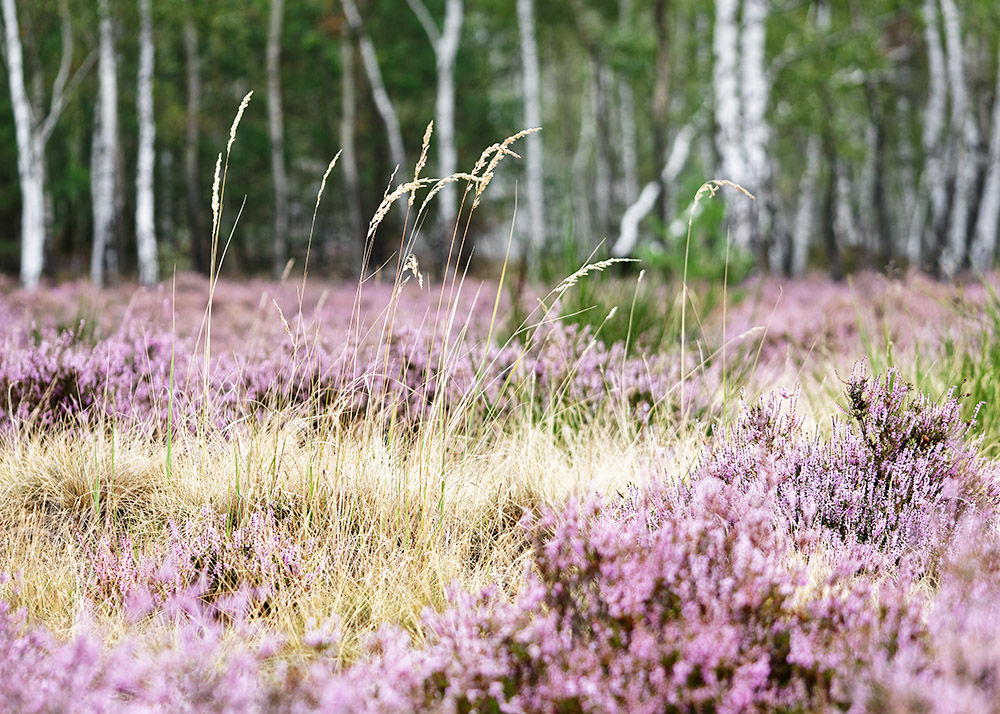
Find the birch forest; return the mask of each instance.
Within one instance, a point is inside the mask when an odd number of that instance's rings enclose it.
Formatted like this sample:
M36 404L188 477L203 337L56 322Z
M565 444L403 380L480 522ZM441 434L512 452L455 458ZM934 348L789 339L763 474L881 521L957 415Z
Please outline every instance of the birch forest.
M461 182L445 184L419 231L416 256L431 275L444 264L457 224L473 266L487 271L509 258L524 266L592 257L634 257L671 271L683 260L689 222L698 264L708 271L727 265L791 276L819 270L837 278L859 268L923 270L939 278L991 269L996 261L1000 205L1000 6L988 0L833 2L829 0L453 0L94 0L4 0L0 115L0 271L27 287L85 277L99 285L137 279L148 286L175 270L211 270L212 184L216 155L226 146L231 118L244 95L254 90L227 168L229 199L240 205L220 231L231 238L227 260L236 273L281 276L291 262L332 278L358 274L369 221L385 194L412 174L428 124L434 122L425 175L442 176L471 171L482 149L526 128L543 128L516 145L521 160L506 162L466 232ZM405 216L391 212L370 246L374 264L393 257ZM754 201L732 190L691 210L699 187L712 178L743 186ZM339 160L309 234L324 168L338 151Z

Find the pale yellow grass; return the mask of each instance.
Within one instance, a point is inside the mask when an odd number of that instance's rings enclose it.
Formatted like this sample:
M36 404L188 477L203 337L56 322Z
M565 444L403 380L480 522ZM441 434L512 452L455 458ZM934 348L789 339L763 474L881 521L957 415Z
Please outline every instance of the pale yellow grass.
M309 569L321 573L310 588L279 587L262 619L267 628L301 637L308 621L337 616L343 621L346 657L355 652L360 637L384 623L398 623L418 635L421 610L445 606L447 587L453 583L470 592L492 584L508 597L517 591L530 558L530 540L520 521L524 513L590 490L613 494L641 481L657 451L649 440L639 440L607 420L577 429L559 429L545 423L508 426L503 432L465 436L443 430L429 442L417 436L388 438L370 423L346 430L334 419L326 427L302 421L232 433L228 439L193 436L174 439L168 479L166 444L127 432L75 433L53 432L37 437L11 437L0 448L0 570L19 574L13 586L0 586L0 597L29 610L31 618L66 634L77 620L92 570L81 543L93 544L107 530L133 538L138 552L150 552L166 543L168 519L180 523L199 514L205 504L237 523L255 508L275 507L287 532L303 545L312 539ZM111 638L122 635L128 627L120 609L91 602Z

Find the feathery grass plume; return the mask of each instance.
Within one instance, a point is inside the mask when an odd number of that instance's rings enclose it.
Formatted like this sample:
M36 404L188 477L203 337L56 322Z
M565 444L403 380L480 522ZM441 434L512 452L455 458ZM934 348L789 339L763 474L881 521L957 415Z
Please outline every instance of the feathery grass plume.
M428 154L430 141L433 130L433 120L427 126L422 141L421 152L415 167L413 181L419 180L421 171L425 167ZM415 200L416 188L410 194L408 201L408 208L412 206Z
M511 144L529 134L541 131L540 127L523 130L509 137L502 142L494 145L485 151L477 162L472 174L476 175L482 169L487 157L491 157L482 176L484 180L476 185L476 193L473 203L473 210L478 206L482 195L492 178L495 168L504 157L508 155L517 158L521 157L508 148Z

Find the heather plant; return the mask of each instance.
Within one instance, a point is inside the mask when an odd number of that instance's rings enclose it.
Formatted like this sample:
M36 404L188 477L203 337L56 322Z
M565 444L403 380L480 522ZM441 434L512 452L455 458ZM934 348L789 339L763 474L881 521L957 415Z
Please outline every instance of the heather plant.
M763 469L774 468L778 474L782 515L794 531L818 527L838 542L872 548L895 559L913 550L931 555L946 542L946 537L965 508L995 497L995 485L976 457L975 420L963 421L960 400L952 389L940 405L922 394L914 395L895 369L880 377L870 378L863 367L857 367L846 384L846 402L841 419L834 419L829 439L808 436L796 411L796 396L778 392L750 405L721 439L709 446L697 477L720 478L741 488L751 487Z
M370 637L355 663L345 666L338 659L339 623L312 624L303 639L313 653L307 661L283 658L281 640L259 634L246 621L246 598L205 601L203 584L179 592L150 614L151 601L133 598L129 609L148 624L118 644L107 645L86 627L63 643L0 604L0 667L12 676L0 679L0 703L26 711L174 711L188 707L218 711L641 711L763 711L878 710L879 704L907 701L929 666L944 685L966 688L963 701L987 702L991 686L929 659L945 651L951 612L989 615L991 585L979 588L983 595L961 603L948 594L924 621L925 600L908 576L853 575L853 563L844 562L819 585L809 584L805 564L792 556L795 543L775 522L776 473L771 472L748 491L709 477L693 486L659 486L636 497L628 508L593 498L548 511L528 524L535 537L533 566L520 593L511 602L489 589L476 596L454 592L449 607L424 614L422 644L390 626ZM958 550L940 587L967 587L970 575Z
M165 543L154 543L152 548L142 548L130 534L117 534L118 529L108 524L93 544L81 534L79 538L88 568L84 581L88 596L105 610L115 610L136 599L147 599L158 606L197 585L201 588L201 597L209 601L247 591L254 595L255 606L269 610L271 598L281 596L285 602L308 589L320 573L313 539L299 537L290 530L289 523L276 517L274 507L258 508L249 513L241 524L231 524L229 514L215 512L206 505L201 512L179 524L172 520L166 525L169 536Z

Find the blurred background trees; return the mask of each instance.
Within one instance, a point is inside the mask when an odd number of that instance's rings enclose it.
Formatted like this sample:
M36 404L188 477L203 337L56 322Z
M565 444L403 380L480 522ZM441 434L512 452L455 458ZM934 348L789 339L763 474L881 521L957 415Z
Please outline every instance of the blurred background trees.
M711 272L729 255L739 264L792 275L816 268L837 275L859 267L916 266L942 276L994 266L1000 210L1000 6L990 0L832 2L828 0L516 0L300 0L118 0L3 1L3 71L0 83L0 270L26 282L91 275L98 281L140 277L146 284L176 268L208 271L212 171L240 99L251 89L259 90L243 121L230 165L227 193L246 200L227 260L239 273L280 273L288 260L303 261L318 183L331 156L345 149L320 207L310 270L334 277L358 272L365 228L398 164L397 183L411 177L426 124L437 122L426 174L471 169L482 149L538 121L545 130L514 147L526 160L505 163L468 230L475 262L485 267L502 258L517 198L514 255L536 266L547 256L580 261L593 253L631 255L670 272L681 263L690 202L702 182L717 177L738 182L757 197L753 202L733 192L700 207L693 236L698 265ZM419 228L417 258L439 270L461 202L461 190L439 202ZM379 264L397 251L404 211L393 212L375 240L373 263Z

